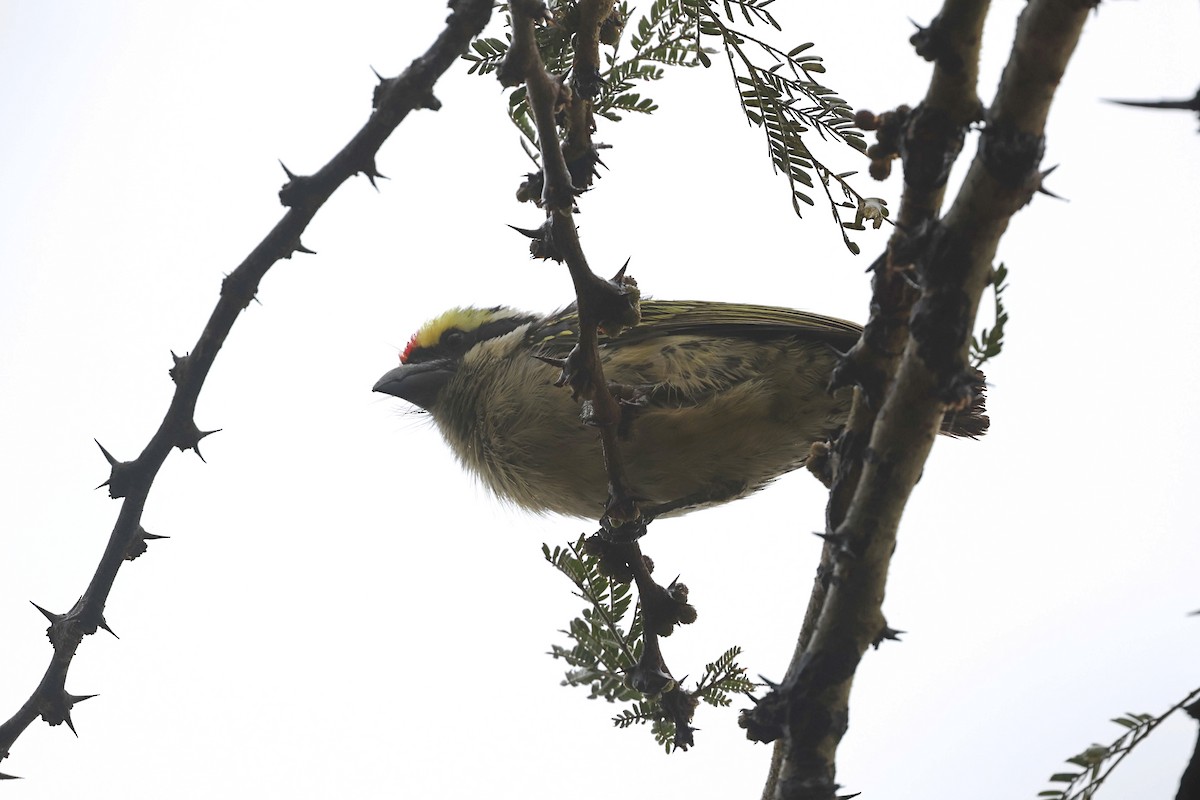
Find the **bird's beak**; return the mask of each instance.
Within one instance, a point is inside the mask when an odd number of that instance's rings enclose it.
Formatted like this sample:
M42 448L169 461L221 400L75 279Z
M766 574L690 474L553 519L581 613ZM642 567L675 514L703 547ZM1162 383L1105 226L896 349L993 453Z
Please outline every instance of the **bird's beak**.
M387 394L403 399L428 411L436 402L438 394L454 373L452 362L448 360L437 360L413 364L402 365L384 374L373 387L373 391Z

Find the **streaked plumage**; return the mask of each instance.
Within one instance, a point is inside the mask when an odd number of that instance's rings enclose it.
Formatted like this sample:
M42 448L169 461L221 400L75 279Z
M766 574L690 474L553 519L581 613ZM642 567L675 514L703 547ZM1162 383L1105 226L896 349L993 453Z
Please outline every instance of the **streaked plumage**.
M783 308L704 302L645 301L641 303L642 323L616 337L602 338L601 355L607 380L636 388L640 404L629 408L620 443L631 487L647 505L681 505L676 513L732 500L757 490L775 478L802 465L813 442L825 439L844 423L851 403L849 390L830 395L826 390L839 351L851 347L862 330L854 323ZM545 318L499 306L491 309L453 309L428 322L414 336L401 357L402 365L381 378L374 389L406 399L426 409L461 462L499 496L525 508L597 519L608 495L597 430L580 421L579 408L568 390L554 385L560 371L532 356L564 357L575 343L577 316L569 310Z

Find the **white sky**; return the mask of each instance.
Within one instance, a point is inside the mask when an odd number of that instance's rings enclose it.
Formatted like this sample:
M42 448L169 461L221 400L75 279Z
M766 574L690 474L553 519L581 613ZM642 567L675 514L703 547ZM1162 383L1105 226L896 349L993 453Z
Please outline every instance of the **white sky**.
M276 265L219 358L197 408L208 465L189 454L171 456L146 507L145 528L173 537L121 571L106 614L120 641L103 634L84 641L67 683L74 694L100 694L74 711L79 736L36 722L0 769L27 778L3 787L9 798L278 796L598 798L616 796L757 797L770 750L744 741L733 713L701 708L697 749L666 758L645 732L612 729L613 708L557 686L564 666L543 655L580 604L538 554L541 543L571 540L589 525L509 511L471 484L431 428L369 389L421 321L453 304L509 304L547 312L571 299L566 270L526 259L525 242L505 225L536 226L540 213L511 199L526 165L497 83L457 70L436 89L444 110L413 114L380 153L381 192L358 178L336 195L303 238L318 253ZM1006 352L990 366L992 431L982 442L939 442L904 523L884 611L905 640L867 655L855 685L838 779L866 797L1033 797L1066 757L1120 732L1106 719L1124 711L1160 712L1198 684L1198 527L1193 496L1200 470L1196 364L1200 161L1194 116L1118 109L1098 98L1191 97L1200 76L1196 2L1106 3L1092 19L1051 118L1046 165L1062 164L1049 185L1070 203L1040 197L1016 218L999 256L1012 268ZM10 0L0 5L0 399L0 718L9 716L38 682L51 654L31 601L64 612L86 585L119 507L94 487L107 476L94 436L120 458L133 458L161 418L171 393L169 350L189 351L214 303L219 284L279 217L280 158L296 173L317 169L366 119L376 69L394 75L429 44L446 14L443 3L300 3L56 3ZM859 235L865 256L850 257L821 207L797 222L719 63L649 89L661 112L599 131L611 172L582 200L584 245L597 272L612 272L627 258L644 291L662 297L764 301L863 320L869 291L863 272L885 234ZM818 557L824 497L812 478L793 474L753 500L656 525L646 545L664 574L683 574L701 618L665 642L673 671L692 675L735 642L753 673L782 676ZM930 67L911 54L908 17L927 23L936 3L863 0L855 4L791 4L780 44L816 41L831 84L854 105L880 111L922 96ZM1194 741L1195 723L1177 718L1120 768L1107 797L1171 797ZM1002 1L988 27L982 90L994 87L1021 2ZM861 189L896 201L897 185L862 178Z

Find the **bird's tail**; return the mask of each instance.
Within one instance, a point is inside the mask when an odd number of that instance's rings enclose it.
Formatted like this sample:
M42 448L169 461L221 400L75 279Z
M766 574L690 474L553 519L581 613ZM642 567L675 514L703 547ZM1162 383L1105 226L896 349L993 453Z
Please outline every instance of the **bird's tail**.
M961 437L978 438L986 433L990 425L990 420L986 413L985 401L986 379L981 371L975 370L972 386L973 398L968 408L947 413L943 418L941 432L952 436Z

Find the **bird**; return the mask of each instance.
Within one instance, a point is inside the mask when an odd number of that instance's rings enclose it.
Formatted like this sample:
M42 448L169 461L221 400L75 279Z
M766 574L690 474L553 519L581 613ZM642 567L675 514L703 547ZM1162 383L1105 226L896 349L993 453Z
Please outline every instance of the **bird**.
M813 444L830 438L846 423L853 395L848 387L829 393L830 379L842 353L854 345L863 329L854 322L786 308L718 302L642 299L640 323L613 336L600 334L599 350L606 381L621 386L624 398L618 439L630 488L641 506L658 509L657 516L676 516L750 495L786 473L804 465ZM497 306L452 308L422 325L401 353L399 366L385 373L374 385L374 391L400 398L427 412L461 464L502 500L534 512L598 519L610 498L598 430L582 421L579 404L559 381L561 369L550 362L566 357L578 338L579 317L573 305L547 316ZM970 410L944 422L942 433L977 438L989 426L980 401Z

